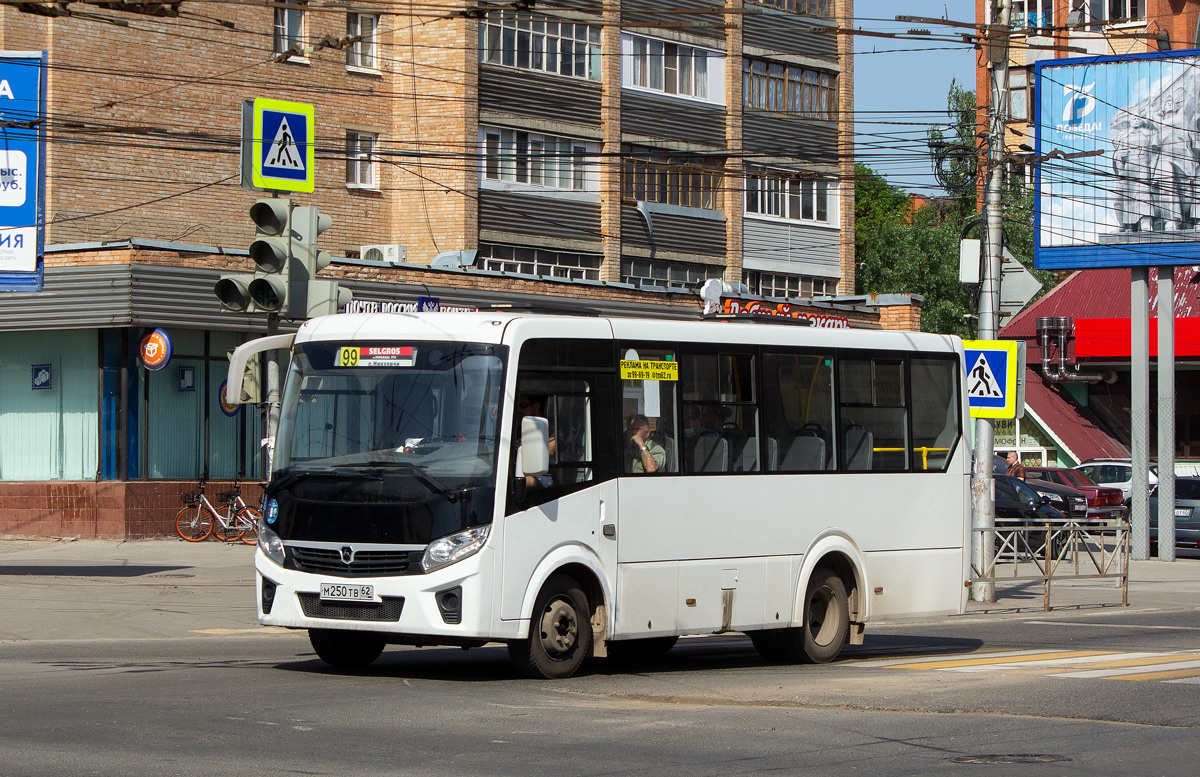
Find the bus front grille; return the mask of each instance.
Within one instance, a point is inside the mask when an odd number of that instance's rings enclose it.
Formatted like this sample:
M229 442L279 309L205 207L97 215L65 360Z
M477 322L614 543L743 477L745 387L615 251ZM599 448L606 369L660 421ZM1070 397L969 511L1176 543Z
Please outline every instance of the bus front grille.
M356 551L350 564L343 563L339 550L334 549L289 546L285 549L293 567L298 571L342 577L402 576L422 573L420 562L423 551L383 550L375 551L369 550Z
M404 601L404 597L382 597L382 603L322 602L317 593L297 593L302 608L306 617L328 619L383 622L395 622L399 620Z

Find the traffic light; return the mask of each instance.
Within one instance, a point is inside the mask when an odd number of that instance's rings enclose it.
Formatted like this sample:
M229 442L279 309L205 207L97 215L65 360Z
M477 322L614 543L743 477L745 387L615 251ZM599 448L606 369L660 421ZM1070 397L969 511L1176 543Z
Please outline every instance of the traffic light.
M214 287L214 292L225 309L234 311L280 313L285 315L288 307L289 276L291 251L293 210L291 201L287 199L266 199L256 201L250 209L250 215L256 226L257 236L248 251L256 266L256 272L222 275Z
M332 218L315 207L298 207L293 210L291 223L292 227L291 259L288 277L287 309L286 318L308 318L336 313L352 299L352 294L347 289L342 289L336 281L316 279L317 272L330 263L332 257L328 253L319 249L316 244L317 237L332 226Z

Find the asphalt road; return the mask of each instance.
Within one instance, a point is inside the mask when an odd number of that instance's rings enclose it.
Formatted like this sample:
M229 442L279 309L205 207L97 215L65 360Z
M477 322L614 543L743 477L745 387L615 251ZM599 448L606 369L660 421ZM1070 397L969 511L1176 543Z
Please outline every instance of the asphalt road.
M683 640L662 662L632 666L597 660L581 675L559 683L516 679L500 646L471 650L390 648L369 672L335 673L314 657L303 635L255 626L246 582L250 549L206 545L200 548L124 546L98 551L75 547L0 548L0 775L521 775L930 774L1195 774L1200 741L1200 560L1155 565L1131 591L1132 607L1122 607L1111 583L1094 583L1063 595L1061 608L1042 613L1040 591L1012 590L999 602L954 618L873 626L865 645L848 648L842 660L825 666L780 667L764 664L740 634Z

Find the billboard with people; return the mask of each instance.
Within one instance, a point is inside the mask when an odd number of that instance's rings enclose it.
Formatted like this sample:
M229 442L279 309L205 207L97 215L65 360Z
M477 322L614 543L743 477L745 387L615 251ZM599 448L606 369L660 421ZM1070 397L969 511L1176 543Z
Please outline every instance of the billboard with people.
M1036 183L1037 209L1035 265L1042 269L1200 264L1200 51L1041 61L1036 66Z

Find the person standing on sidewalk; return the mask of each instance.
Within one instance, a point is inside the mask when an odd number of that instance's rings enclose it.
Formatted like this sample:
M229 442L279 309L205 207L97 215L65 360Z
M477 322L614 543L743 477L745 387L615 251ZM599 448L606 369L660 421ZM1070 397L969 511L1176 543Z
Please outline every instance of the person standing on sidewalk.
M1026 470L1020 460L1018 453L1015 451L1011 451L1007 454L1006 461L1008 465L1006 472L1007 475L1019 478L1023 481L1026 480Z

